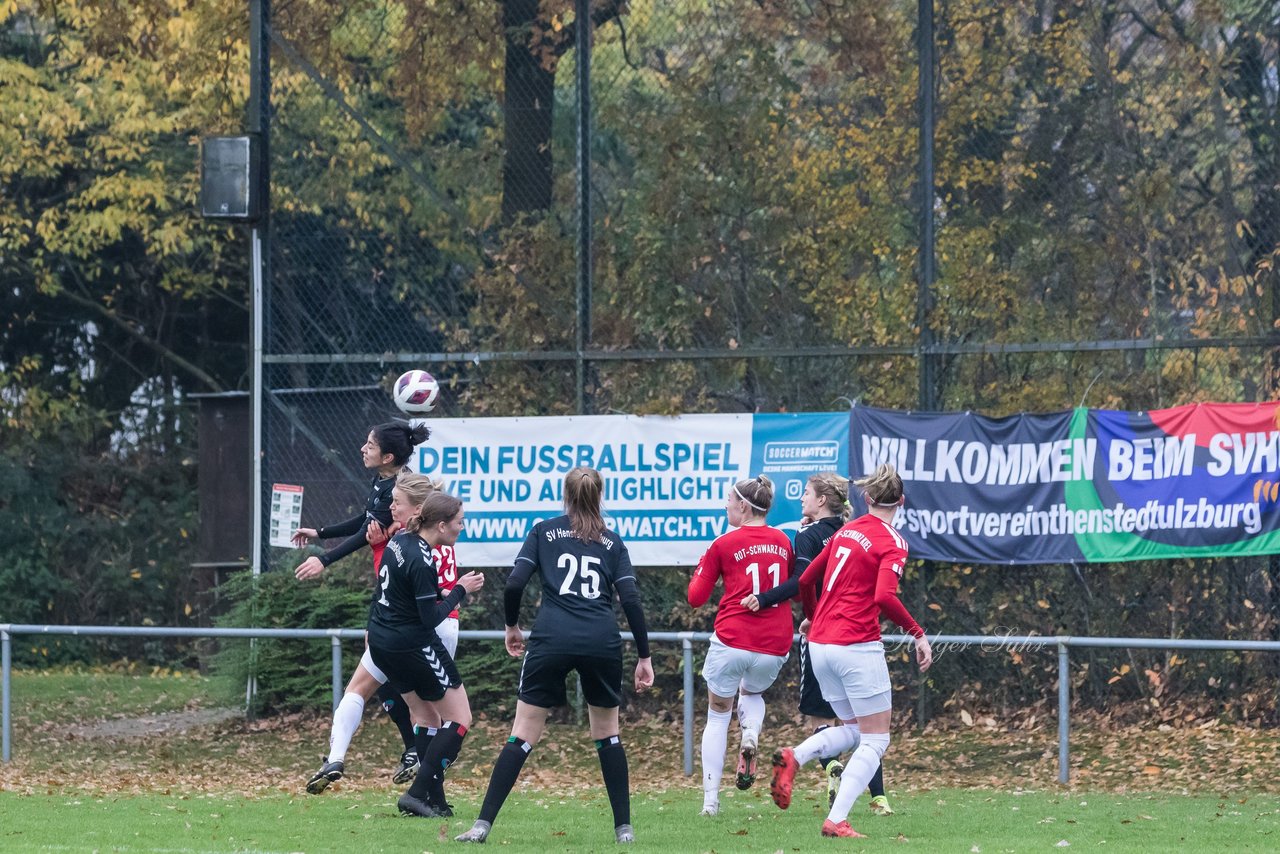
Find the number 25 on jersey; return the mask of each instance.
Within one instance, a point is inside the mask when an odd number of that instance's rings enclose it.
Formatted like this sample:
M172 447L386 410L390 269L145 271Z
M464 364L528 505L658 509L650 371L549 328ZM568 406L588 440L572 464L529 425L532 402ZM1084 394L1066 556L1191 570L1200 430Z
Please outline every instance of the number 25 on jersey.
M558 568L565 570L565 577L559 589L559 595L575 595L587 599L597 599L600 595L601 576L599 571L600 559L593 556L583 556L579 558L573 554L565 553L560 555L557 564Z

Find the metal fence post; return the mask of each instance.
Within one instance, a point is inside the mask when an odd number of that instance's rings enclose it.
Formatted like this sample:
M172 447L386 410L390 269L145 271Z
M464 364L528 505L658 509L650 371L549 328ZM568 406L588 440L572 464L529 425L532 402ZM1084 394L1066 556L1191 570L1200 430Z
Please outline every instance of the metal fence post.
M6 627L0 629L0 683L2 683L2 698L0 698L0 711L2 735L2 750L0 750L0 760L7 763L11 757L11 704L10 700L11 686L11 636Z
M1069 648L1065 639L1060 638L1058 642L1058 713L1059 755L1058 759L1059 769L1058 778L1060 783L1067 783L1069 779L1069 711L1070 697L1069 674Z
M688 776L693 775L693 721L694 717L693 700L694 683L693 671L692 633L680 632L683 651L683 669L684 699L683 722L684 758L684 773Z
M340 637L335 633L331 638L332 684L332 701L333 711L337 709L342 697L342 658Z

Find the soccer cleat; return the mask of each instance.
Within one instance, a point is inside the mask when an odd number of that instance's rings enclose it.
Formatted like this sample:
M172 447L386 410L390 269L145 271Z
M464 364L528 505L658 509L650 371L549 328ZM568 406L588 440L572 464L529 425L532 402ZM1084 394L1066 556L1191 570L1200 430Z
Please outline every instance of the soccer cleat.
M415 748L411 748L403 752L392 780L394 784L401 785L408 783L413 780L417 773L419 766L419 760Z
M792 748L784 748L774 755L772 760L773 770L773 776L770 788L772 799L779 808L786 809L790 806L793 783L798 767Z
M455 837L455 841L460 842L485 843L492 826L490 822L481 820L477 820L471 829Z
M718 803L705 803L701 811L700 815L703 816L713 817L718 815L719 811L719 807Z
M755 783L757 769L757 754L758 734L751 730L743 730L742 735L740 753L736 771L736 785L739 790L747 790Z
M332 762L325 761L322 766L308 781L306 785L306 791L311 794L319 794L326 790L330 784L342 779L344 772L344 763L340 760Z
M881 816L889 816L894 814L887 800L887 796L882 795L871 798L869 806L872 812Z
M615 827L615 834L616 842L622 844L635 843L635 837L633 829L630 824L623 824Z
M854 838L868 838L863 834L859 833L850 826L847 820L835 823L828 819L822 824L821 835L825 837Z
M839 788L841 776L844 768L843 764L837 760L832 760L826 767L828 802L830 808L834 803L835 798Z
M402 814L428 818L440 817L439 812L428 803L406 792L397 800L397 806Z

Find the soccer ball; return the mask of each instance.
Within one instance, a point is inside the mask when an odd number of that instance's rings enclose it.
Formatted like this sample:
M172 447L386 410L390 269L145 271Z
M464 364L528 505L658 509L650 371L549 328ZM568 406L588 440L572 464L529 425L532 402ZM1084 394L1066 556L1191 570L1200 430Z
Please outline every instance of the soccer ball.
M431 411L434 407L439 394L439 384L431 374L423 370L411 370L404 373L396 380L393 391L393 398L398 408L407 414L423 414Z

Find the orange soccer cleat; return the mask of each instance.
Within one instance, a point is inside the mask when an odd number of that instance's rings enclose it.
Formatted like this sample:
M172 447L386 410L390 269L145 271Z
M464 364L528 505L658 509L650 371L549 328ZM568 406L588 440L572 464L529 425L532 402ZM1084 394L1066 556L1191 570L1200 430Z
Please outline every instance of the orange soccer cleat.
M847 820L835 823L828 819L824 821L821 831L822 837L857 838L867 838L865 835L858 832L851 827Z
M794 751L790 748L785 748L774 754L772 762L773 768L773 776L770 788L772 799L779 808L787 809L790 804L794 779L799 766L794 757Z

